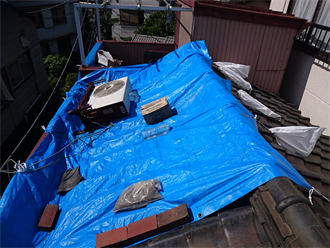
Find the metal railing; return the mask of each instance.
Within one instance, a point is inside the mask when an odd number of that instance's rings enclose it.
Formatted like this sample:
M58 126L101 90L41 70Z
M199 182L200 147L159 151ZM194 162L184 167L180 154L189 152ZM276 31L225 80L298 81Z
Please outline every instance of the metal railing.
M317 24L311 24L308 28L297 34L296 39L294 45L297 49L325 63L330 64L330 27L325 26Z

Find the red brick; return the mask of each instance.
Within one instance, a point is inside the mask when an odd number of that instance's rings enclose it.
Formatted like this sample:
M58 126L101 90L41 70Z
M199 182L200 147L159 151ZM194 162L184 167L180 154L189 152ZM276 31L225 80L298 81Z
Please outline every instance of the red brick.
M44 231L49 232L53 230L57 218L59 207L58 205L47 204L45 208L41 218L38 225L38 230L40 231Z
M151 216L132 223L128 225L128 238L130 243L134 243L141 240L148 238L157 234L160 233L157 223L157 215L153 215Z
M101 233L96 235L96 248L109 247L121 247L129 245L129 243L127 237L127 227L126 226L119 228L115 229L105 232Z
M187 206L185 203L174 208L161 213L158 216L158 226L161 232L165 232L182 225L190 222L191 221Z

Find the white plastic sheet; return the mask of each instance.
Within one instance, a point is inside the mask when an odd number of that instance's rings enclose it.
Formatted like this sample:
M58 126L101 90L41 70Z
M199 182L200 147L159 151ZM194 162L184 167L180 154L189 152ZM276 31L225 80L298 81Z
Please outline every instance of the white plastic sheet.
M250 83L243 79L248 77L250 66L232 63L230 62L214 62L213 64L218 67L221 72L229 79L234 82L245 90L250 91L252 90L252 87Z
M237 92L244 105L246 105L252 108L253 109L257 110L267 116L277 119L281 119L281 115L277 114L264 105L260 102L251 96L243 90L240 90Z
M304 157L307 157L312 151L318 139L326 128L318 127L293 126L288 126L286 127L278 127L269 129L274 135L277 141L277 143L286 149L291 151Z

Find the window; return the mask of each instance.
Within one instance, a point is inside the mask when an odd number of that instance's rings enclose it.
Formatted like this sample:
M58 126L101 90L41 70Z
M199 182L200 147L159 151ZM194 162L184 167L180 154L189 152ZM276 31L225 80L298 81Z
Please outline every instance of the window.
M14 101L14 99L11 94L5 83L1 74L0 73L1 89L1 105L2 107L4 103L8 101Z
M65 12L64 5L62 5L51 9L51 12L54 26L55 25L59 25L67 23Z
M36 26L36 28L43 28L44 26L44 22L41 10L41 8L27 8L29 9L24 9L24 11L30 15L33 19Z
M125 25L142 25L144 20L144 11L132 10L120 10L120 24Z
M29 76L33 72L32 70L31 61L27 53L25 53L17 58L15 61L6 66L6 70L8 79L10 82L13 89L15 88Z

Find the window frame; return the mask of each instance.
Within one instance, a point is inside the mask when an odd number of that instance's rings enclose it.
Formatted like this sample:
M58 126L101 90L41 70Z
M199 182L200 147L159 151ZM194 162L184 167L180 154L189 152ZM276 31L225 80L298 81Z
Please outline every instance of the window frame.
M25 52L17 57L12 61L11 62L4 66L4 69L6 76L5 78L7 79L11 89L13 93L15 89L16 89L34 73L34 69L33 67L31 58L29 52ZM19 68L22 78L18 83L14 85L11 79L9 71L9 66L15 63L16 62L18 62ZM28 60L28 62L30 69L29 73L27 73L24 77L24 75L23 71L21 67L21 63L19 61L20 58L24 56L26 56Z
M65 9L65 5L61 5L51 9L51 12L53 24L55 26L67 24L67 19ZM63 16L58 15L60 14L63 15ZM56 10L56 14L55 12ZM63 20L60 20L61 19Z

